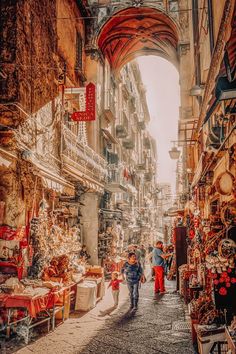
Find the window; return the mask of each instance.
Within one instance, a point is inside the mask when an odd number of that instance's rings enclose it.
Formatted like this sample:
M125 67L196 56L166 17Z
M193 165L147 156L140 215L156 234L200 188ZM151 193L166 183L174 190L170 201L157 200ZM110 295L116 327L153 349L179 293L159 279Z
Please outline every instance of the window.
M208 0L208 16L209 32L210 46L211 54L213 53L214 47L214 36L213 19L212 2L212 0Z
M198 0L192 0L192 18L193 32L194 48L194 52L195 72L195 79L196 85L200 85L201 83L200 63L200 59L199 44L200 46L199 39L199 23L198 4Z
M82 71L83 65L83 43L81 35L77 32L76 37L76 55L75 70L80 71Z

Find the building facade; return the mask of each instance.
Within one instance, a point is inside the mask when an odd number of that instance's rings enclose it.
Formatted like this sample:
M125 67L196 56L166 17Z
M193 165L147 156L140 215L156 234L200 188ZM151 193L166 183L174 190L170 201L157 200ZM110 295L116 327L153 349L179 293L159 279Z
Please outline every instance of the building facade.
M203 10L201 1L193 1L194 10L192 14L192 27L190 31L191 45L190 49L192 60L191 64L192 78L192 88L189 93L192 100L192 122L185 126L180 124L179 136L181 140L187 137L186 159L186 171L188 175L185 179L185 192L186 208L190 214L196 213L202 225L197 226L195 232L199 232L207 238L213 233L218 241L223 237L232 237L235 232L235 180L236 174L235 165L235 145L236 141L235 128L235 94L236 90L235 77L235 1L209 2Z
M87 19L92 15L86 3L67 0L34 2L11 0L1 2L1 26L0 119L1 171L0 177L1 225L23 233L27 244L37 249L37 263L43 264L49 261L51 249L45 243L47 239L55 230L64 235L66 247L62 247L59 252L79 253L79 245L85 243L91 256L91 262L96 265L105 254L98 236L104 233L112 234L109 252L120 251L130 242L145 241L154 227L155 218L151 211L152 221L148 221L149 215L146 210L153 202L153 195L155 191L156 165L156 148L153 140L147 131L146 125L150 119L139 69L135 62L125 65L118 75L114 75L109 62L103 54L91 47L89 31L92 22ZM97 113L92 119L88 110L87 90L91 81L94 85L91 90L91 95ZM142 225L144 218L150 230L147 237L143 235ZM76 249L70 239L66 239L67 233L78 241ZM79 112L86 117L80 121L76 121ZM44 225L37 229L36 225ZM43 236L40 240L39 231ZM140 210L145 210L143 216ZM69 20L76 17L76 21Z

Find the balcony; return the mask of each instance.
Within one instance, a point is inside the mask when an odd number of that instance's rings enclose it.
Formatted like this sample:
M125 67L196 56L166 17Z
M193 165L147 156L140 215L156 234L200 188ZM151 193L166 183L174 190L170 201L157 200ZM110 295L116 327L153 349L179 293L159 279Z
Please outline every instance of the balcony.
M146 172L144 176L145 181L147 182L151 182L153 177L153 173L150 171L148 172Z
M146 128L146 124L144 120L140 121L139 120L137 125L140 130L145 130Z
M126 192L127 190L123 182L123 179L122 170L117 168L110 168L112 169L108 169L108 181L106 185L105 186L105 190L106 188L109 192L116 193ZM109 165L108 166L109 168Z
M145 171L146 169L146 164L145 163L141 163L136 165L137 169L137 170L141 172L141 171Z
M144 146L146 149L150 149L151 148L151 144L150 139L151 138L145 137L143 142Z
M130 197L129 193L122 193L122 194L116 201L120 208L120 206L126 206L130 204Z
M135 113L136 109L136 100L134 96L131 96L130 99L130 111L131 113Z
M105 96L104 110L105 118L106 118L108 122L113 122L111 121L115 120L116 116L115 106L116 106L114 94L113 94L112 90L106 91Z
M122 142L123 147L127 149L127 150L131 150L135 148L135 144L134 139L130 137L130 138L127 139Z
M107 179L107 163L104 158L103 158L87 145L79 143L78 136L67 126L63 124L62 135L63 140L62 147L62 167L63 171L71 177L74 177L74 180L78 180L78 178L84 176L88 176L100 181L103 182Z
M119 138L126 138L128 134L128 131L125 125L123 124L119 124L121 125L117 125L116 128L116 137Z

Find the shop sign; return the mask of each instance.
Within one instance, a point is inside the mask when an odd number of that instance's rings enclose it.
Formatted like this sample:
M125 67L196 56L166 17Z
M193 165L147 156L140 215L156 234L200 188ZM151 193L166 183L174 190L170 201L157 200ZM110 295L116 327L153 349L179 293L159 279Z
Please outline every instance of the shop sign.
M95 86L93 83L89 83L86 87L86 110L84 111L73 112L71 118L73 119L72 120L80 122L83 121L94 121L95 119L95 103L96 105L95 96Z

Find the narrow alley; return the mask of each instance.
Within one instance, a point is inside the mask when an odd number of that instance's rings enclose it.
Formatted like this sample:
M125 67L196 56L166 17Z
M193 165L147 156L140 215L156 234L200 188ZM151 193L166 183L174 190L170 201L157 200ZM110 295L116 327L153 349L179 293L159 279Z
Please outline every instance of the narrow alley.
M236 55L236 0L0 0L0 354L194 354L236 354Z
M175 286L175 282L167 282L167 293L153 298L153 282L148 282L141 287L139 306L137 312L129 312L129 305L127 287L122 284L121 291L121 300L118 309L108 315L102 316L104 310L112 304L111 292L107 291L104 299L90 312L83 314L73 314L64 324L57 327L55 331L39 338L33 338L29 345L17 351L17 354L28 354L32 353L39 354L64 353L62 354L77 353L86 354L91 353L102 354L155 354L153 353L172 354L176 353L183 354L189 354L193 353L187 310L178 294L174 293ZM14 347L8 347L7 353L13 353Z

